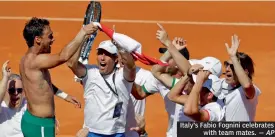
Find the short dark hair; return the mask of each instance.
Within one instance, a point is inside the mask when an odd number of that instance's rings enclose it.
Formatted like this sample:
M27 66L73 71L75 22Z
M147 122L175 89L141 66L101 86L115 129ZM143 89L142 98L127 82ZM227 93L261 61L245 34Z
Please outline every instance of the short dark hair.
M43 19L35 17L32 18L26 23L24 28L23 33L24 39L25 39L28 46L30 49L34 44L34 38L37 36L41 36L43 35L43 31L45 27L45 26L49 26L50 23L49 22L47 19Z
M247 54L243 52L237 52L237 56L240 61L241 65L243 69L247 69L249 74L248 73L248 77L252 80L252 76L254 75L254 63L251 57Z
M186 47L180 50L179 51L188 61L190 57L188 49ZM165 53L167 50L167 48L159 48L159 52L161 53Z
M212 101L215 102L218 100L218 96L217 98L207 87L202 87L206 89L207 90L203 90L207 93L212 93L213 94Z
M215 102L217 102L218 98L219 97L217 97L214 95L213 94L212 100Z

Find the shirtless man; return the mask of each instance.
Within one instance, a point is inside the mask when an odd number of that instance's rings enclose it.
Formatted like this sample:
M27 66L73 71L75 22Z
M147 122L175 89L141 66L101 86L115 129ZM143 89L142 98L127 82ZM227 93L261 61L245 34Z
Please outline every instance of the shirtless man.
M81 28L79 32L73 40L57 54L51 54L51 46L54 41L53 33L50 27L49 21L45 19L40 19L35 17L26 23L23 33L25 39L28 46L28 50L25 55L21 60L20 65L20 72L27 101L27 109L22 118L21 124L23 135L26 137L55 137L55 115L54 94L59 90L53 83L52 85L50 74L48 69L56 67L68 61L75 53L83 41L84 42L89 36L89 35L96 31L97 27L92 24L87 25Z

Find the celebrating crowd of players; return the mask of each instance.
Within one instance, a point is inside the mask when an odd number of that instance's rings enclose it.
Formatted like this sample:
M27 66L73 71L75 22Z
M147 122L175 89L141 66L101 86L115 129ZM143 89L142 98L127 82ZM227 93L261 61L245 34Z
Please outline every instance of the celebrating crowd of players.
M168 115L167 137L177 137L177 121L254 121L260 91L253 83L254 68L252 59L246 53L237 51L241 42L236 34L231 37L231 44L225 44L229 59L222 64L220 60L210 55L201 59L190 59L186 41L182 38L178 37L171 39L161 24L155 36L164 47L160 51L163 55L157 60L142 54L141 44L129 36L115 32L102 24L96 23L91 23L82 27L74 39L57 54L50 54L54 39L49 20L34 17L27 22L23 31L24 38L28 47L27 51L20 61L20 75L13 74L8 66L9 61L4 63L2 69L2 79L0 83L0 100L1 104L0 113L0 137L55 137L57 121L55 115L54 95L55 95L81 108L80 101L62 91L53 84L48 70L65 63L77 77L81 79L80 83L83 87L84 100L85 100L83 129L78 132L76 136L89 137L140 137L151 136L146 133L144 116L146 97L159 92L165 103L165 109ZM97 47L97 64L83 64L79 59L82 47L92 33L99 30L111 38L101 42ZM136 60L148 65L152 65L152 70L146 70L135 65ZM226 69L222 73L222 67Z

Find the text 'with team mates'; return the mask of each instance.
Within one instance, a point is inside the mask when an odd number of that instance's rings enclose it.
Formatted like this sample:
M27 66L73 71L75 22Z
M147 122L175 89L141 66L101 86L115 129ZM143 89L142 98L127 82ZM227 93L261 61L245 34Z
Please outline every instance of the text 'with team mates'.
M183 136L187 134L188 134L189 137L206 136L255 136L259 137L268 136L275 136L275 122L178 122L178 127L177 132L178 130L178 136Z

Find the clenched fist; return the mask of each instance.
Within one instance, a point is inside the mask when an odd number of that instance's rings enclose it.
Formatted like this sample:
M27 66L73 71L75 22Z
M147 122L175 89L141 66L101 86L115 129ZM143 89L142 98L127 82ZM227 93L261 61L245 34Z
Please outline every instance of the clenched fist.
M86 35L90 35L98 30L98 26L97 25L96 26L93 22L89 24L84 26L83 29Z

